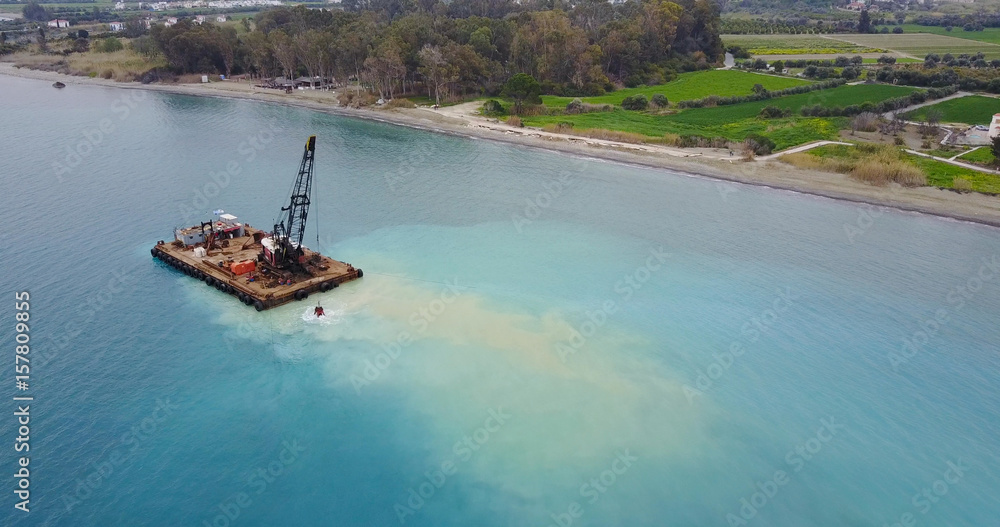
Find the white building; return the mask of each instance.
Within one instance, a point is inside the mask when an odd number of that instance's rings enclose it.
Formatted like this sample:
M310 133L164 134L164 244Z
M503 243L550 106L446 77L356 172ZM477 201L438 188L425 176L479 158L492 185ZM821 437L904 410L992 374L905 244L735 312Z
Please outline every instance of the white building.
M201 25L206 19L207 18L203 15L197 15L194 20L195 23Z
M216 18L216 22L221 23L226 22L227 20L227 16L225 15L218 15Z
M1000 113L998 113L993 116L989 129L988 136L991 140L996 137L1000 136Z
M178 23L178 19L175 17L169 17L166 19L165 26L169 27Z
M56 19L50 21L47 23L48 27L55 28L69 28L69 21L60 19Z
M124 30L124 24L123 22L119 22L115 21L117 22L110 22L109 25L110 31L116 32Z

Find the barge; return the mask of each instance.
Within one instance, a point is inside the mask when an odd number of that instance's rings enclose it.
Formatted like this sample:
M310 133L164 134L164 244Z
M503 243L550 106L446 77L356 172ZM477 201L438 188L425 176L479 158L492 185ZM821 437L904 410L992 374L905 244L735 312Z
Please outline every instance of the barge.
M261 311L296 300L304 300L312 293L329 291L346 282L363 277L363 271L347 263L335 260L302 246L302 241L310 202L313 160L315 148L315 136L311 136L307 142L289 206L281 209L284 217L269 233L238 221L236 216L216 211L217 219L175 231L173 242L159 241L151 250L152 256L220 291L234 296L247 305Z

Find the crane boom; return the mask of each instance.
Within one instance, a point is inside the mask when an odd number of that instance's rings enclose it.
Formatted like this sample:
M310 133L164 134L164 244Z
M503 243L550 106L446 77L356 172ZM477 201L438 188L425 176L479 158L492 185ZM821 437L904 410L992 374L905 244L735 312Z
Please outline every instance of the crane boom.
M289 205L281 208L283 218L280 223L275 224L273 234L274 250L269 259L271 264L280 267L286 267L292 263L297 263L298 258L302 253L301 244L304 236L309 208L311 201L311 192L316 136L310 136L306 143L305 148L296 180L292 192Z

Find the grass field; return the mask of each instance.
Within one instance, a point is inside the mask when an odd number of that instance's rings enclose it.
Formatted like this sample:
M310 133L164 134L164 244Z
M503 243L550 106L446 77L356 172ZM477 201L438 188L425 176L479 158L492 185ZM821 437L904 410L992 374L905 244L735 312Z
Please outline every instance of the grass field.
M833 106L843 106L870 101L874 102L911 93L913 88L884 85L855 85L794 95L768 100L708 108L688 109L675 114L658 116L645 113L620 110L572 115L557 115L522 117L523 123L532 127L565 122L572 123L575 129L605 129L636 133L658 138L668 134L722 137L735 141L743 140L750 133L762 133L775 141L778 150L815 140L835 138L839 130L847 125L847 118L806 118L797 115L789 118L766 120L757 118L761 109L768 105L786 108L796 114L804 106L818 104Z
M680 74L676 80L662 85L627 88L602 96L581 98L586 103L620 105L624 97L642 93L649 99L655 94L664 94L671 103L687 100L698 99L712 94L721 96L746 95L752 93L753 84L760 84L772 91L811 83L806 80L730 70L710 70ZM564 108L574 97L542 96L543 102L547 107Z
M965 31L960 27L956 27L949 33L944 27L934 26L923 26L912 24L906 24L903 26L905 33L926 33L953 37L995 44L1000 44L1000 28L986 28L982 31L973 31L969 32Z
M916 156L907 156L908 160L919 167L927 175L928 185L944 188L954 188L954 179L959 178L970 181L972 190L977 192L994 193L1000 193L1000 176L967 169L927 158Z
M954 182L957 177L969 181L973 190L979 192L995 193L1000 192L1000 176L975 171L923 157L906 154L902 154L901 159L918 167L927 176L927 185L943 188L954 188ZM828 145L807 151L806 154L832 161L826 169L836 171L843 171L859 161L863 160L866 154L858 148L840 145Z
M937 104L921 107L904 115L907 120L921 121L925 120L929 110L936 109L942 112L942 123L963 123L971 125L989 125L995 113L1000 113L1000 98L980 96L967 96L941 102Z
M986 146L974 150L960 156L957 160L974 163L989 164L993 164L996 160L990 147Z
M892 50L919 58L923 58L927 53L951 53L955 55L964 53L973 54L982 50L988 59L1000 58L1000 45L983 42L979 42L957 37L925 33L921 34L904 34L837 34L830 37L848 43L868 47L875 47Z
M817 35L802 35L781 34L777 35L722 35L724 46L740 46L747 50L754 55L769 55L842 54L871 53L881 52L883 48L865 45L859 45L844 41Z

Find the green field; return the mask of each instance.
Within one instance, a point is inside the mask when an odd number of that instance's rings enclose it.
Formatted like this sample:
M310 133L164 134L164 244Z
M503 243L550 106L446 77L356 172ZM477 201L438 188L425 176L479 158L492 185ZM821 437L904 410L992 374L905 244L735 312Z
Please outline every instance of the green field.
M941 102L936 104L922 107L907 113L904 117L909 120L922 121L926 119L927 112L931 109L939 109L942 113L941 123L963 123L973 125L990 125L994 113L1000 113L1000 98L981 96L967 96Z
M595 104L609 104L618 106L627 95L642 94L649 98L656 94L664 94L671 103L687 100L699 99L709 95L730 96L751 94L754 84L760 84L772 91L810 83L809 81L793 78L759 74L732 70L708 70L681 74L676 80L665 84L622 89L606 95L580 98L585 102ZM542 96L543 103L548 107L564 108L574 97Z
M944 188L954 188L954 179L959 177L970 182L973 190L977 192L1000 193L1000 176L967 169L932 159L915 156L907 156L908 160L918 166L927 176L928 185Z
M973 31L969 32L965 31L960 27L956 27L950 32L946 31L944 27L932 26L922 26L914 24L906 24L903 26L905 33L926 33L953 37L995 44L1000 44L1000 28L986 28L982 31Z
M987 147L981 147L960 156L957 160L974 163L989 164L993 164L996 160L992 152L991 148Z
M725 46L740 46L754 55L788 55L811 54L853 54L869 52L878 52L882 49L869 46L862 46L832 38L816 35L777 34L778 35L721 35Z
M570 122L577 129L605 129L637 133L652 137L661 137L668 134L722 137L735 141L741 140L751 133L762 133L775 141L777 150L815 140L835 138L838 132L849 121L845 118L807 118L796 115L790 118L766 120L757 118L761 109L768 105L790 109L795 115L804 106L818 104L830 106L845 106L870 101L874 102L911 93L913 88L885 85L855 85L794 95L768 100L708 108L686 109L675 114L659 116L646 113L620 110L572 115L557 115L522 117L524 124L532 126Z

